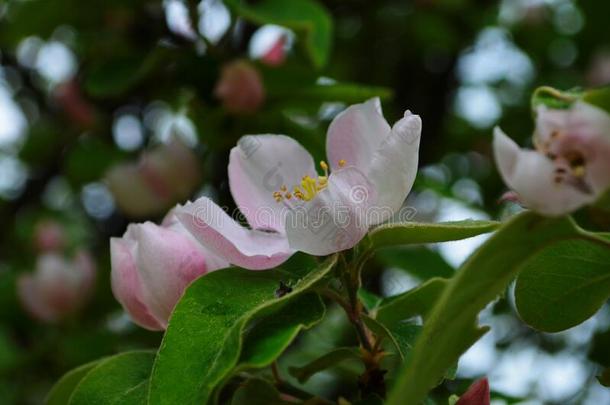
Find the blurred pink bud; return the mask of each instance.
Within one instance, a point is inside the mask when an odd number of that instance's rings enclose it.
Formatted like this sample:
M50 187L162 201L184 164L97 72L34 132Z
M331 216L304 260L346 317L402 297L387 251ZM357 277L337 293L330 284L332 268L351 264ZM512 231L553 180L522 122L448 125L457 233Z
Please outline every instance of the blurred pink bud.
M269 50L262 56L261 61L267 65L272 66L279 66L283 64L286 58L286 36L282 34L275 42Z
M95 112L93 106L86 100L84 98L76 81L72 80L59 85L55 88L54 95L58 103L72 122L78 126L85 129L90 128L95 124Z
M131 317L135 323L149 330L162 330L166 328L171 312L186 288L192 281L210 271L228 266L227 262L219 258L195 241L170 212L161 226L148 222L141 224L130 224L122 238L110 238L111 258L111 282L114 295Z
M488 382L487 378L482 378L471 385L468 389L459 399L456 405L490 405L490 391Z
M225 109L231 113L240 114L247 114L256 112L265 100L265 93L260 73L248 62L240 60L226 65L222 68L221 77L215 88L215 94L222 102Z
M43 220L36 225L34 232L34 244L39 251L56 251L62 249L64 245L64 232L60 224L52 220Z
M51 323L59 321L83 307L93 290L95 278L95 264L89 253L85 251L79 251L73 259L69 260L55 253L46 253L38 257L35 273L21 275L17 282L17 290L18 296L24 308L34 317L42 321Z
M149 152L143 153L138 163L121 164L113 167L106 173L106 182L122 212L132 217L144 217L161 213L177 202L188 198L200 182L201 176L199 163L193 151L177 138L172 138L171 142L159 146Z
M605 50L596 53L593 58L591 65L587 74L587 81L590 86L594 87L607 85L610 81L610 50Z

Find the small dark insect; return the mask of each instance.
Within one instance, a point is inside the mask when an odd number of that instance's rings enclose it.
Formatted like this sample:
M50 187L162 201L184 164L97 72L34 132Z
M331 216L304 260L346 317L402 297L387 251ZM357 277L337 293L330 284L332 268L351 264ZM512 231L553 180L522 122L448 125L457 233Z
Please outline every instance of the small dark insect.
M288 285L282 281L280 281L279 287L275 292L275 296L278 298L280 298L293 291L293 289Z

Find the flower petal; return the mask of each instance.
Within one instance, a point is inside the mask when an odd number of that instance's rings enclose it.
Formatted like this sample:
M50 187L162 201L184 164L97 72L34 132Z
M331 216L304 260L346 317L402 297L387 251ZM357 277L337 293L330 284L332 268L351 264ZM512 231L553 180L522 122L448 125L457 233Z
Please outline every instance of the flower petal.
M384 215L378 216L378 221L372 221L371 226L388 220L393 214L399 210L411 189L417 174L419 150L422 122L419 116L406 111L404 117L395 123L389 136L385 138L371 160L368 178L376 187L378 195L378 211Z
M163 326L150 312L147 307L143 302L142 286L142 282L139 276L133 254L136 245L136 241L123 238L111 238L110 242L111 260L111 285L114 296L122 305L129 314L135 323L149 330L162 330Z
M194 202L175 209L175 215L185 228L203 245L232 264L248 269L255 270L267 269L275 267L287 260L294 252L289 248L287 240L283 235L277 233L248 229L240 225L215 203L206 197L202 197Z
M339 169L339 160L345 160L349 166L355 166L364 173L368 173L368 168L375 152L385 137L389 135L391 129L382 114L379 98L374 98L363 103L350 106L335 117L328 128L326 143L326 148L330 166L334 170Z
M138 225L132 225L135 238L138 242L138 248L135 258L140 278L143 283L143 298L153 315L165 326L173 309L188 285L197 278L206 273L206 265L205 260L196 243L180 233L158 226L150 222Z
M17 294L23 306L30 314L36 318L46 322L52 322L57 320L58 315L53 308L47 305L42 294L40 292L35 278L30 274L24 274L19 277L17 281Z
M158 213L167 207L168 201L166 197L158 195L147 183L144 179L138 166L134 164L124 164L112 167L105 175L105 182L112 193L120 210L129 216L134 217L144 217Z
M584 205L593 201L593 195L585 193L565 182L559 183L555 182L555 167L550 159L533 150L523 150L496 126L494 133L493 145L495 158L501 175L508 186L519 194L521 201L529 208L539 213L551 216L559 216L571 212Z
M216 254L205 246L197 241L193 235L185 228L175 215L175 210L181 206L171 209L161 223L163 227L177 232L191 240L197 248L202 254L205 259L206 271L209 272L224 268L229 267L230 263L222 257Z
M376 205L377 195L374 187L367 179L363 173L354 167L349 167L344 169L336 170L329 176L327 188L318 193L312 200L293 205L287 216L286 225L286 231L291 248L311 254L322 256L350 248L360 241L368 231L369 223L370 208Z
M541 145L542 149L558 156L569 155L575 152L580 153L585 160L586 168L584 179L591 187L597 195L604 193L610 186L610 140L610 115L601 109L585 102L577 101L568 110L558 110L540 106L537 111L537 115L535 141Z
M254 136L245 136L240 139L236 147L231 150L228 170L230 189L235 201L252 228L272 230L283 233L285 212L283 205L278 203L273 197L273 193L285 185L290 189L300 183L302 177L306 175L317 177L313 159L309 153L295 140L284 135L258 135Z

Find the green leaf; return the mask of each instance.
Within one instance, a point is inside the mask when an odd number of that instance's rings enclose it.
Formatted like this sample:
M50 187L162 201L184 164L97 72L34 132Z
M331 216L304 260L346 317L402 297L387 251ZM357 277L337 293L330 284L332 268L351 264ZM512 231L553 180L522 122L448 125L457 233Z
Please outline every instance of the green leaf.
M602 88L593 89L589 90L584 93L582 99L587 102L610 113L610 86L600 87Z
M237 370L249 368L261 368L269 365L276 360L294 339L302 329L308 329L321 321L325 314L325 305L317 294L305 294L293 300L278 311L259 321L246 335Z
M532 94L531 103L532 109L535 111L538 106L542 105L554 109L568 109L578 98L582 96L582 91L578 89L574 89L566 91L558 90L548 86L543 86L536 89Z
M369 312L375 311L382 301L381 297L363 288L359 288L357 292L358 298Z
M404 368L400 372L387 403L391 405L413 405L421 403L425 398L428 391L437 384L449 367L456 363L460 355L485 333L488 328L477 326L477 314L490 302L503 292L519 270L521 265L543 248L557 241L572 239L591 239L591 235L581 230L568 218L543 218L531 212L526 212L513 218L476 251L449 282L428 317Z
M154 351L133 351L116 355L100 361L90 370L86 374L76 386L69 403L73 405L124 404L145 404L147 385L154 358Z
M161 59L162 55L165 51L158 49L147 55L139 54L132 50L127 51L124 55L112 55L112 58L103 58L97 63L89 68L85 73L84 89L91 95L95 97L112 97L120 95L139 83L144 77L150 73Z
M312 0L292 0L288 3L284 0L263 0L251 4L238 0L225 0L226 4L241 17L257 24L277 24L294 30L302 40L306 51L315 67L320 68L327 64L331 46L333 25L331 17L325 8L317 2Z
M348 83L337 83L333 84L323 85L318 84L308 87L299 86L290 96L296 97L300 100L306 99L318 101L339 101L347 103L359 103L374 97L378 97L382 100L392 99L393 94L392 90L384 87L366 86Z
M288 372L302 384L306 382L310 377L317 373L327 369L333 367L342 362L351 359L361 361L360 349L351 347L344 347L335 349L300 367L290 367Z
M312 287L327 275L336 262L337 257L333 256L317 267L291 271L275 270L257 272L235 268L225 269L208 274L191 284L175 308L157 356L151 378L149 404L201 404L207 401L215 387L231 373L238 362L241 351L244 332L251 320L263 318L276 311ZM281 281L289 285L293 291L280 297L275 295Z
M400 322L390 325L384 325L392 336L396 343L397 343L404 358L406 358L412 349L417 337L421 331L422 327L421 325L405 322Z
M424 246L398 246L396 247L390 247L381 249L375 253L375 258L387 268L396 268L401 269L417 277L422 280L427 280L436 277L450 278L455 272L454 268L436 251Z
M67 176L72 183L78 185L92 181L98 180L112 164L120 162L124 155L107 143L98 138L90 137L82 137L72 148L68 153L67 157L64 162L64 170Z
M378 249L384 247L411 244L418 244L450 241L463 239L494 231L500 225L497 221L474 220L469 219L467 220L450 222L432 223L409 222L401 223L392 223L380 226L372 230L368 235L374 249Z
M610 246L604 246L588 240L571 240L559 242L545 249L525 263L517 280L515 291L516 305L520 316L527 324L536 329L547 332L558 332L580 324L594 314L606 301L610 296Z
M396 354L400 356L401 360L404 360L408 351L403 350L408 348L401 345L402 342L397 339L385 326L373 318L367 315L362 315L362 320L369 330L379 337L381 337L387 341L396 350Z
M375 318L388 327L399 322L413 317L419 315L426 318L428 313L434 305L446 287L449 281L445 279L437 278L433 278L413 289L401 294L384 299L377 310Z
M258 378L254 378L247 381L236 390L233 396L231 403L233 405L284 405L294 404L294 402L290 402L280 399L280 394L276 388L266 381Z
M101 360L97 360L92 362L82 365L70 371L60 378L60 379L52 388L48 394L45 403L48 405L64 405L68 403L71 396L76 387L80 382Z

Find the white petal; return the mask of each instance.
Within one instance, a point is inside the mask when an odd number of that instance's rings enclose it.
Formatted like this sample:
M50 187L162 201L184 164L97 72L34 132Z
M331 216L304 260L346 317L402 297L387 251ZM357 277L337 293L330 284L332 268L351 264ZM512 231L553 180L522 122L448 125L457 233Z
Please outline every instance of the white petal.
M135 258L139 275L142 281L143 289L143 298L153 315L165 326L174 307L183 293L185 288L195 279L206 273L205 259L194 242L174 231L160 227L150 222L133 226L133 232L138 242L137 251Z
M247 229L239 224L217 205L206 197L202 197L193 203L188 203L183 207L177 207L174 214L182 224L199 242L219 256L231 263L238 266L253 270L269 269L277 266L289 258L295 252L289 248L287 238L283 235L278 233Z
M182 224L175 215L175 210L183 206L178 205L178 206L169 211L161 223L164 228L170 229L184 236L193 242L194 244L201 253L205 259L206 269L207 273L215 270L229 267L230 263L222 257L218 255L198 241Z
M419 148L422 125L420 117L407 111L402 119L396 122L389 135L376 152L371 162L368 177L377 189L378 199L378 211L383 214L376 221L372 221L371 225L386 221L401 207L412 187L416 177L418 165Z
M238 145L231 150L228 170L231 193L235 201L252 228L273 230L284 233L284 214L283 205L274 200L273 193L286 185L290 190L294 186L300 184L301 178L306 175L317 178L314 162L310 154L295 140L284 135L257 135L243 137L239 140Z
M291 248L318 256L326 255L353 247L367 232L369 227L368 218L370 214L370 207L375 206L377 195L373 186L362 172L353 167L336 170L329 176L327 188L318 193L311 201L301 202L292 206L286 220L286 231Z
M493 145L495 157L501 176L509 187L519 194L521 201L529 208L544 215L553 216L559 216L572 212L580 207L593 201L594 196L583 192L568 184L555 182L555 167L550 159L533 150L523 150L496 126L494 133Z
M329 127L326 142L326 148L330 166L334 170L339 169L339 160L345 160L348 166L354 166L363 172L367 172L375 151L390 132L390 127L382 114L379 98L373 98L364 103L352 105L335 117Z

